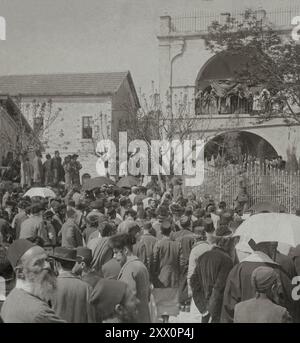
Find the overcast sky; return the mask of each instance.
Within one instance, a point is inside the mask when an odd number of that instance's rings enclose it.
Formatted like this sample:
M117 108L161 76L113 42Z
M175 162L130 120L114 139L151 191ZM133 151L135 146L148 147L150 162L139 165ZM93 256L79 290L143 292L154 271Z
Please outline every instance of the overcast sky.
M145 92L150 86L151 80L158 81L158 42L156 38L159 25L159 16L165 12L177 14L187 12L196 9L225 10L244 6L249 6L250 0L85 0L0 0L0 16L5 17L7 25L7 41L0 41L0 74L20 74L70 72L93 72L130 70L137 89L141 86ZM296 0L251 0L252 7L261 5L268 8L276 6L284 7Z

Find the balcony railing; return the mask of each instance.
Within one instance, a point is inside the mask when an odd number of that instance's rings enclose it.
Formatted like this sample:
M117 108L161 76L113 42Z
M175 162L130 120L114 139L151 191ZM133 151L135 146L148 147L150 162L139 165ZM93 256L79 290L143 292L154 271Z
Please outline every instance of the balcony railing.
M196 10L194 12L181 16L175 16L171 18L171 24L170 31L174 33L183 33L206 32L208 28L212 23L216 21L221 24L225 24L229 13L207 12ZM258 20L263 19L270 23L276 27L287 27L291 25L292 18L296 16L300 16L300 4L287 8L280 8L269 11L265 11L260 9L256 11ZM239 11L230 11L231 17L236 18L238 22L242 22L245 16L245 12Z

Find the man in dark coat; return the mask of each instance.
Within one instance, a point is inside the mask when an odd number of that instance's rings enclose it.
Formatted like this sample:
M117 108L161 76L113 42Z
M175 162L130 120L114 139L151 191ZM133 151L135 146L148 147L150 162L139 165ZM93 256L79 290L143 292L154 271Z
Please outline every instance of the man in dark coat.
M144 224L143 229L143 233L140 237L139 241L133 246L133 254L139 258L147 268L150 277L150 281L153 282L154 262L154 257L153 253L154 247L158 239L151 234L150 232L153 230L152 225L150 222L148 222Z
M51 270L50 265L47 260L47 253L40 247L35 245L27 240L19 239L12 243L7 252L7 257L16 273L16 286L7 297L1 309L1 317L5 323L64 323L65 321L58 317L56 313L49 307L48 302L51 301L56 285L56 279L54 274Z
M223 295L228 275L233 266L233 263L226 248L228 238L218 237L217 241L210 251L208 251L202 254L197 261L196 267L190 281L193 297L195 304L202 315L202 322L208 322L211 317L211 323L216 323L220 322L221 311L222 307Z
M55 155L52 159L53 177L53 182L56 186L62 179L62 171L63 169L62 164L62 160L59 154L59 151L55 151Z
M75 221L76 217L76 213L74 209L69 209L67 212L67 220L63 225L61 229L61 246L63 247L72 248L76 248L79 246L83 246L83 242L82 235L78 226Z
M121 270L121 265L119 261L118 261L114 258L112 258L102 266L101 270L102 274L103 277L107 279L112 279L117 280Z
M188 270L189 258L195 239L193 232L191 231L192 227L192 223L190 218L185 215L180 218L180 224L181 230L177 232L173 233L172 237L179 243L182 256L180 267L179 295L179 302L183 311L189 312L190 309L191 299L188 294L188 290L187 277Z
M95 322L95 313L94 308L89 304L89 299L92 288L86 283L72 273L74 267L76 262L77 253L75 249L70 249L63 247L57 247L54 251L54 258L55 258L58 271L57 286L53 301L53 308L58 315L69 323L90 323Z
M110 243L112 248L113 248L116 260L120 262L121 266L121 270L119 275L118 280L122 281L129 285L129 286L139 301L138 308L137 307L138 315L138 323L151 323L150 316L149 306L150 294L150 287L149 274L145 266L137 257L132 254L132 247L135 243L135 239L131 235L124 233L126 234L118 234L110 238Z
M112 259L114 254L112 249L109 244L109 239L115 232L115 227L110 224L106 222L107 223L101 223L99 228L100 228L101 237L92 239L88 242L88 247L92 249L92 260L91 265L97 272L101 272L103 265L111 259Z
M182 263L182 254L179 242L175 241L170 238L171 231L172 229L170 221L164 221L161 225L161 231L162 239L157 241L154 247L154 253L153 251L154 258L153 262L154 266L154 296L157 307L158 316L163 316L164 321L168 322L168 316L175 316L179 314L178 309L178 304L179 302L178 295L180 272L180 266Z
M286 308L295 321L299 321L299 316L297 308L300 304L292 300L292 283L290 279L278 263L274 262L276 251L278 244L275 242L265 242L256 244L254 253L247 257L233 268L229 274L226 284L222 309L221 321L228 323L233 322L234 316L234 307L240 302L253 298L255 295L255 290L251 283L251 275L255 268L262 266L268 266L274 269L279 275L282 287L280 294L280 305Z

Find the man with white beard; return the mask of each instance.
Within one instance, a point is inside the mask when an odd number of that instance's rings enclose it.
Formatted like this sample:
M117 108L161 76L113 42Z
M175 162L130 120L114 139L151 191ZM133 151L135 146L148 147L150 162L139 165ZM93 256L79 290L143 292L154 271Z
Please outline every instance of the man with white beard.
M34 244L27 240L19 239L12 243L7 252L7 257L13 268L16 274L16 286L7 297L1 309L1 316L4 323L63 323L66 322L58 317L48 304L51 300L56 287L56 278L47 259L48 257L44 249Z

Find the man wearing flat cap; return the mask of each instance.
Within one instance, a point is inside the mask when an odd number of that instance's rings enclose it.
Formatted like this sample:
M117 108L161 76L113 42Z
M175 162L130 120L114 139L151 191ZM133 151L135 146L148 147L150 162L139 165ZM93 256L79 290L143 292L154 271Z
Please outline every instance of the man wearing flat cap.
M1 309L1 317L5 323L63 323L65 321L58 317L56 313L49 307L48 302L51 302L56 288L56 278L47 259L48 257L45 251L40 247L35 245L27 240L19 239L12 243L7 252L7 257L15 272L16 276L16 286L7 297Z
M280 286L279 276L273 268L262 266L257 268L252 272L251 281L257 295L253 298L239 303L235 306L234 319L234 323L291 323L292 319L287 310L287 309L281 306L277 305L278 301L278 289Z

